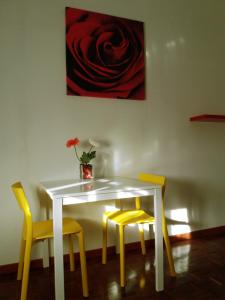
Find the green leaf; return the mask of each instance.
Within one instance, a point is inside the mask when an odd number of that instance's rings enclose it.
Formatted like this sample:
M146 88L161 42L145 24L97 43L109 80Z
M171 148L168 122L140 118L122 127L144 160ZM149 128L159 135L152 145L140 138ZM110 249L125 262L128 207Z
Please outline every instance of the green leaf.
M80 158L82 164L89 164L89 163L92 159L96 157L96 151L91 151L93 152L83 152L82 156Z

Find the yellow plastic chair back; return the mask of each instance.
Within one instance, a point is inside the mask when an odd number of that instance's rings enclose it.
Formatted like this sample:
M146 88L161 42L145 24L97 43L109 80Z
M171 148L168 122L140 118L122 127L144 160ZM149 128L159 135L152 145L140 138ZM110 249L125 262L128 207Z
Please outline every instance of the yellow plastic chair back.
M138 175L138 179L144 182L149 182L155 184L157 184L161 185L162 189L162 198L163 212L164 214L164 199L165 191L166 181L166 177L161 175L150 174L146 173L141 173ZM141 205L140 203L140 199L138 196L136 199L136 209L140 209Z
M32 238L32 223L33 225L32 219L32 215L30 209L29 203L28 203L22 184L19 182L17 182L12 185L12 189L13 191L20 208L23 211L24 215L24 225L23 232L26 237L29 233L29 238Z
M12 187L14 193L18 203L21 209L24 213L25 216L29 216L31 215L30 208L29 204L27 200L21 183L19 182L17 182L13 184Z
M138 179L145 182L149 182L161 185L163 190L163 195L165 191L166 177L164 176L158 175L145 173L141 173L138 175Z

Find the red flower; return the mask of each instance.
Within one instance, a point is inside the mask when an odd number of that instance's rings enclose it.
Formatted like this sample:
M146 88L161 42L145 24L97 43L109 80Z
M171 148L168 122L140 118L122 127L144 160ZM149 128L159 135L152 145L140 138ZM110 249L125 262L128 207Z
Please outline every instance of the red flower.
M66 12L66 47L67 69L67 95L74 95L111 98L145 100L145 73L144 64L145 60L144 39L144 29L143 22L126 19L74 8L67 7Z
M81 141L77 138L73 138L75 139L71 139L67 141L66 146L69 148L73 146L75 146L79 144L80 142Z

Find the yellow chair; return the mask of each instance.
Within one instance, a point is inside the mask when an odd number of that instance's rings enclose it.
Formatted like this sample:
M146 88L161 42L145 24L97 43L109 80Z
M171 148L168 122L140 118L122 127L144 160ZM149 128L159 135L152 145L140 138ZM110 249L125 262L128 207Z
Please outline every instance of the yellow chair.
M48 220L36 222L32 222L32 216L27 198L26 197L22 184L19 182L17 182L12 185L12 189L20 207L24 214L24 220L22 236L20 252L20 259L18 267L17 280L22 280L21 300L26 300L27 298L28 283L29 279L30 260L32 244L36 242L45 240L46 239L53 238L53 224L52 220ZM75 267L74 262L74 256L73 249L72 236L75 235L78 237L80 253L81 271L82 276L83 296L88 298L88 288L87 277L86 260L84 244L84 237L82 228L78 222L71 218L63 218L63 235L68 236L69 246L70 266L70 270L73 271Z
M108 211L104 212L103 217L103 240L102 259L102 263L106 265L107 255L107 235L108 219L119 226L120 252L120 284L123 288L125 285L125 264L124 241L124 227L129 224L137 224L139 228L141 243L142 254L145 255L146 251L144 237L144 232L142 224L155 224L155 218L146 213L144 210L141 210L140 198L136 196L135 200L136 210L128 210ZM162 187L162 205L163 209L162 214L162 225L163 235L165 243L171 276L176 276L169 238L168 235L167 225L165 216L165 212L164 199L166 178L163 176L142 173L138 176L139 180L156 184L160 184Z

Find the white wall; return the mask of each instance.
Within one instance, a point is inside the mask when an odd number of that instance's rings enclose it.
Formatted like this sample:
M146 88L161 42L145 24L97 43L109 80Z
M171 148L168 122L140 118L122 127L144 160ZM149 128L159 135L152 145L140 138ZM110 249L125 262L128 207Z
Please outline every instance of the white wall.
M16 262L18 257L21 226L21 215L9 186L16 180L22 180L25 185L35 219L43 216L39 201L36 195L36 187L40 181L78 176L78 163L73 156L73 152L65 147L66 139L77 136L82 140L92 136L103 143L96 160L96 169L105 160L105 174L126 175L135 177L139 171L153 172L168 175L167 202L167 216L178 222L181 216L187 223L169 226L171 234L224 225L225 199L224 179L225 175L225 123L189 123L189 116L202 113L225 114L225 43L224 36L225 4L224 0L188 0L157 0L120 0L108 1L102 0L68 1L0 0L0 138L1 144L0 167L1 204L0 217L0 241L0 265ZM147 100L143 102L122 100L98 99L66 96L65 75L65 42L64 11L65 5L144 21L146 34ZM101 248L101 217L104 205L79 206L65 213L75 216L85 228L87 249ZM136 240L137 236L129 228L128 242ZM36 257L40 255L37 248L32 255ZM112 234L110 244L115 243Z

